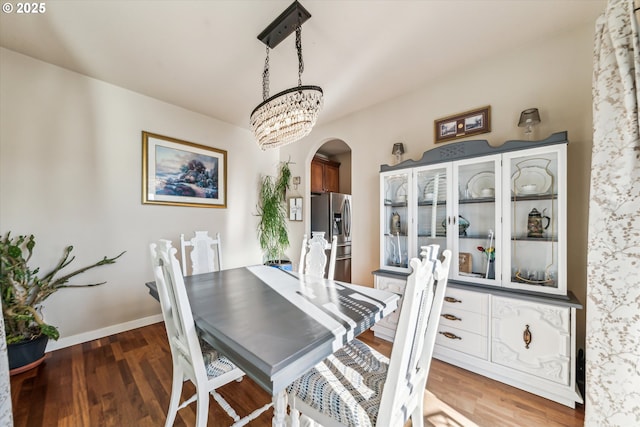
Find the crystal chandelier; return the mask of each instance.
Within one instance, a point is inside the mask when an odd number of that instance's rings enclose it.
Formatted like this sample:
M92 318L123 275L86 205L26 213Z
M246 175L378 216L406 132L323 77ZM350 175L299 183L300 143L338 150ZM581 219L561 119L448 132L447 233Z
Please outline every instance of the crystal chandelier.
M299 140L309 134L316 122L319 112L323 105L323 90L317 86L302 85L301 75L304 70L304 65L302 57L301 24L311 16L296 0L292 5L263 31L258 38L266 44L266 57L263 75L263 102L254 109L250 117L250 123L258 144L262 150L279 147ZM298 57L298 86L290 88L269 97L269 49L274 47L291 33L294 28L296 33L295 45Z

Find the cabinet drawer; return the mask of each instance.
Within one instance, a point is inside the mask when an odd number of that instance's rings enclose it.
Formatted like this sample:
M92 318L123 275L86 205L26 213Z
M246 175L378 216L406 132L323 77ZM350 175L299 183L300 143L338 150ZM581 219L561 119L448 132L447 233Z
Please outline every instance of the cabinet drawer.
M487 337L475 333L440 324L438 330L438 334L436 338L436 344L445 347L487 360Z
M439 325L463 330L484 336L487 336L488 326L488 317L481 314L447 307L444 307L440 318Z
M487 294L453 288L447 288L445 299L443 306L443 312L446 312L451 309L460 310L477 313L483 315L488 315L489 302L489 295Z
M396 293L399 294L403 294L406 286L406 280L395 278L375 275L375 288L378 289Z
M496 363L558 383L568 385L570 380L571 359L570 308L516 300L508 298L494 297L492 305L492 361Z

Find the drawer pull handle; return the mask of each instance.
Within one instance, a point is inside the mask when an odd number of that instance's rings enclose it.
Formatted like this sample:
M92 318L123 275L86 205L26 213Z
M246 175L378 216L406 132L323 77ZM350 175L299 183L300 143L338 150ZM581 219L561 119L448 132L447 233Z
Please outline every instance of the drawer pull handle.
M462 319L454 315L450 314L441 314L441 317L443 317L448 320L457 321L455 320L461 321Z
M451 303L461 303L462 301L457 299L453 297L445 297L445 301Z
M529 329L529 325L526 325L526 327L523 333L523 339L525 344L525 348L529 350L529 346L532 340L532 335L530 330Z
M448 332L438 332L443 335L447 338L452 339L457 339L462 340L462 338L452 333Z

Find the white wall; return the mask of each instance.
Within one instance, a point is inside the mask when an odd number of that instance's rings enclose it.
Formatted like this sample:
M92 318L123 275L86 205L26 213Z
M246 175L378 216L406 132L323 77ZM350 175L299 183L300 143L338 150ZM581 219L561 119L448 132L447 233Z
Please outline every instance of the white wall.
M491 106L491 132L467 139L486 139L493 145L501 145L505 140L522 139L522 129L517 127L520 111L530 107L539 107L542 121L536 133L541 139L555 132L567 130L569 135L568 202L569 225L568 286L584 304L586 296L586 240L592 131L591 92L592 55L594 26L592 24L521 49L507 52L464 69L459 69L436 81L427 82L413 92L323 126L319 126L302 142L281 148L281 159L291 158L296 164L293 174L302 176L305 194L309 194L309 171L300 170L300 165L308 165L313 154L324 142L333 139L344 140L352 148L353 240L352 280L357 283L373 284L371 272L379 267L379 165L390 163L392 143L402 141L406 145L404 159L419 159L424 151L433 148L433 124L435 119L487 105ZM309 203L305 198L305 222L291 227L291 242L300 242L309 221ZM578 322L578 346L584 347L584 311L580 311ZM325 97L338 96L325 89ZM298 249L294 247L290 254L294 258Z
M192 234L194 230L220 231L223 239L225 268L263 261L256 235L257 184L261 173L274 174L278 163L278 152L260 152L249 131L25 56L6 49L0 49L0 230L1 234L35 234L37 244L31 265L47 270L58 262L65 246L72 244L77 259L70 267L79 267L126 250L126 254L114 265L101 267L79 276L72 283L108 281L106 285L88 289L62 290L46 301L44 313L48 322L60 328L62 340L50 344L50 349L93 338L96 330L111 333L118 329L117 325L134 326L141 321L159 319L160 305L147 294L144 282L152 280L147 244L159 238L170 238L178 246L180 232ZM228 151L228 197L226 209L142 205L141 201L142 157L141 133L144 130Z

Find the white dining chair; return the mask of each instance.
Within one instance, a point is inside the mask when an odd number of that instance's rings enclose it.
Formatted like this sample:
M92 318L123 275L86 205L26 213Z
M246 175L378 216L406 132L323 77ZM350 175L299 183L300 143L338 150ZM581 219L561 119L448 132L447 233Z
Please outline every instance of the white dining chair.
M312 238L308 239L306 233L303 237L301 252L298 270L299 274L311 275L317 277L324 277L327 271L327 279L334 280L336 258L337 236L333 236L331 244L324 238L325 232L312 232ZM326 250L330 250L329 260L327 259ZM327 270L327 260L330 263Z
M228 359L213 348L198 336L180 267L175 255L177 251L169 240L161 240L156 244L150 244L150 250L154 275L173 362L173 375L171 395L165 427L173 426L178 411L197 400L196 427L203 427L207 425L210 393L213 397L234 421L234 427L243 426L269 408L270 404L258 409L245 417L241 418L219 393L214 391L219 387L235 380L239 382L245 374ZM195 385L196 393L190 398L180 404L183 382L189 379Z
M218 271L222 269L222 250L220 233L216 233L215 239L209 236L207 231L195 231L194 237L188 240L185 239L184 234L180 234L182 267L183 274L188 275L187 262L187 248L191 246L192 250L188 253L191 267L191 275Z
M360 427L364 426L401 427L411 417L413 427L423 426L423 409L424 394L448 277L452 251L446 249L443 253L444 261L436 260L438 245L423 247L423 259L414 258L409 262L413 270L408 277L397 330L390 359L360 341L355 339L300 377L287 388L291 413L291 427L299 427L300 413L325 427L338 426Z

